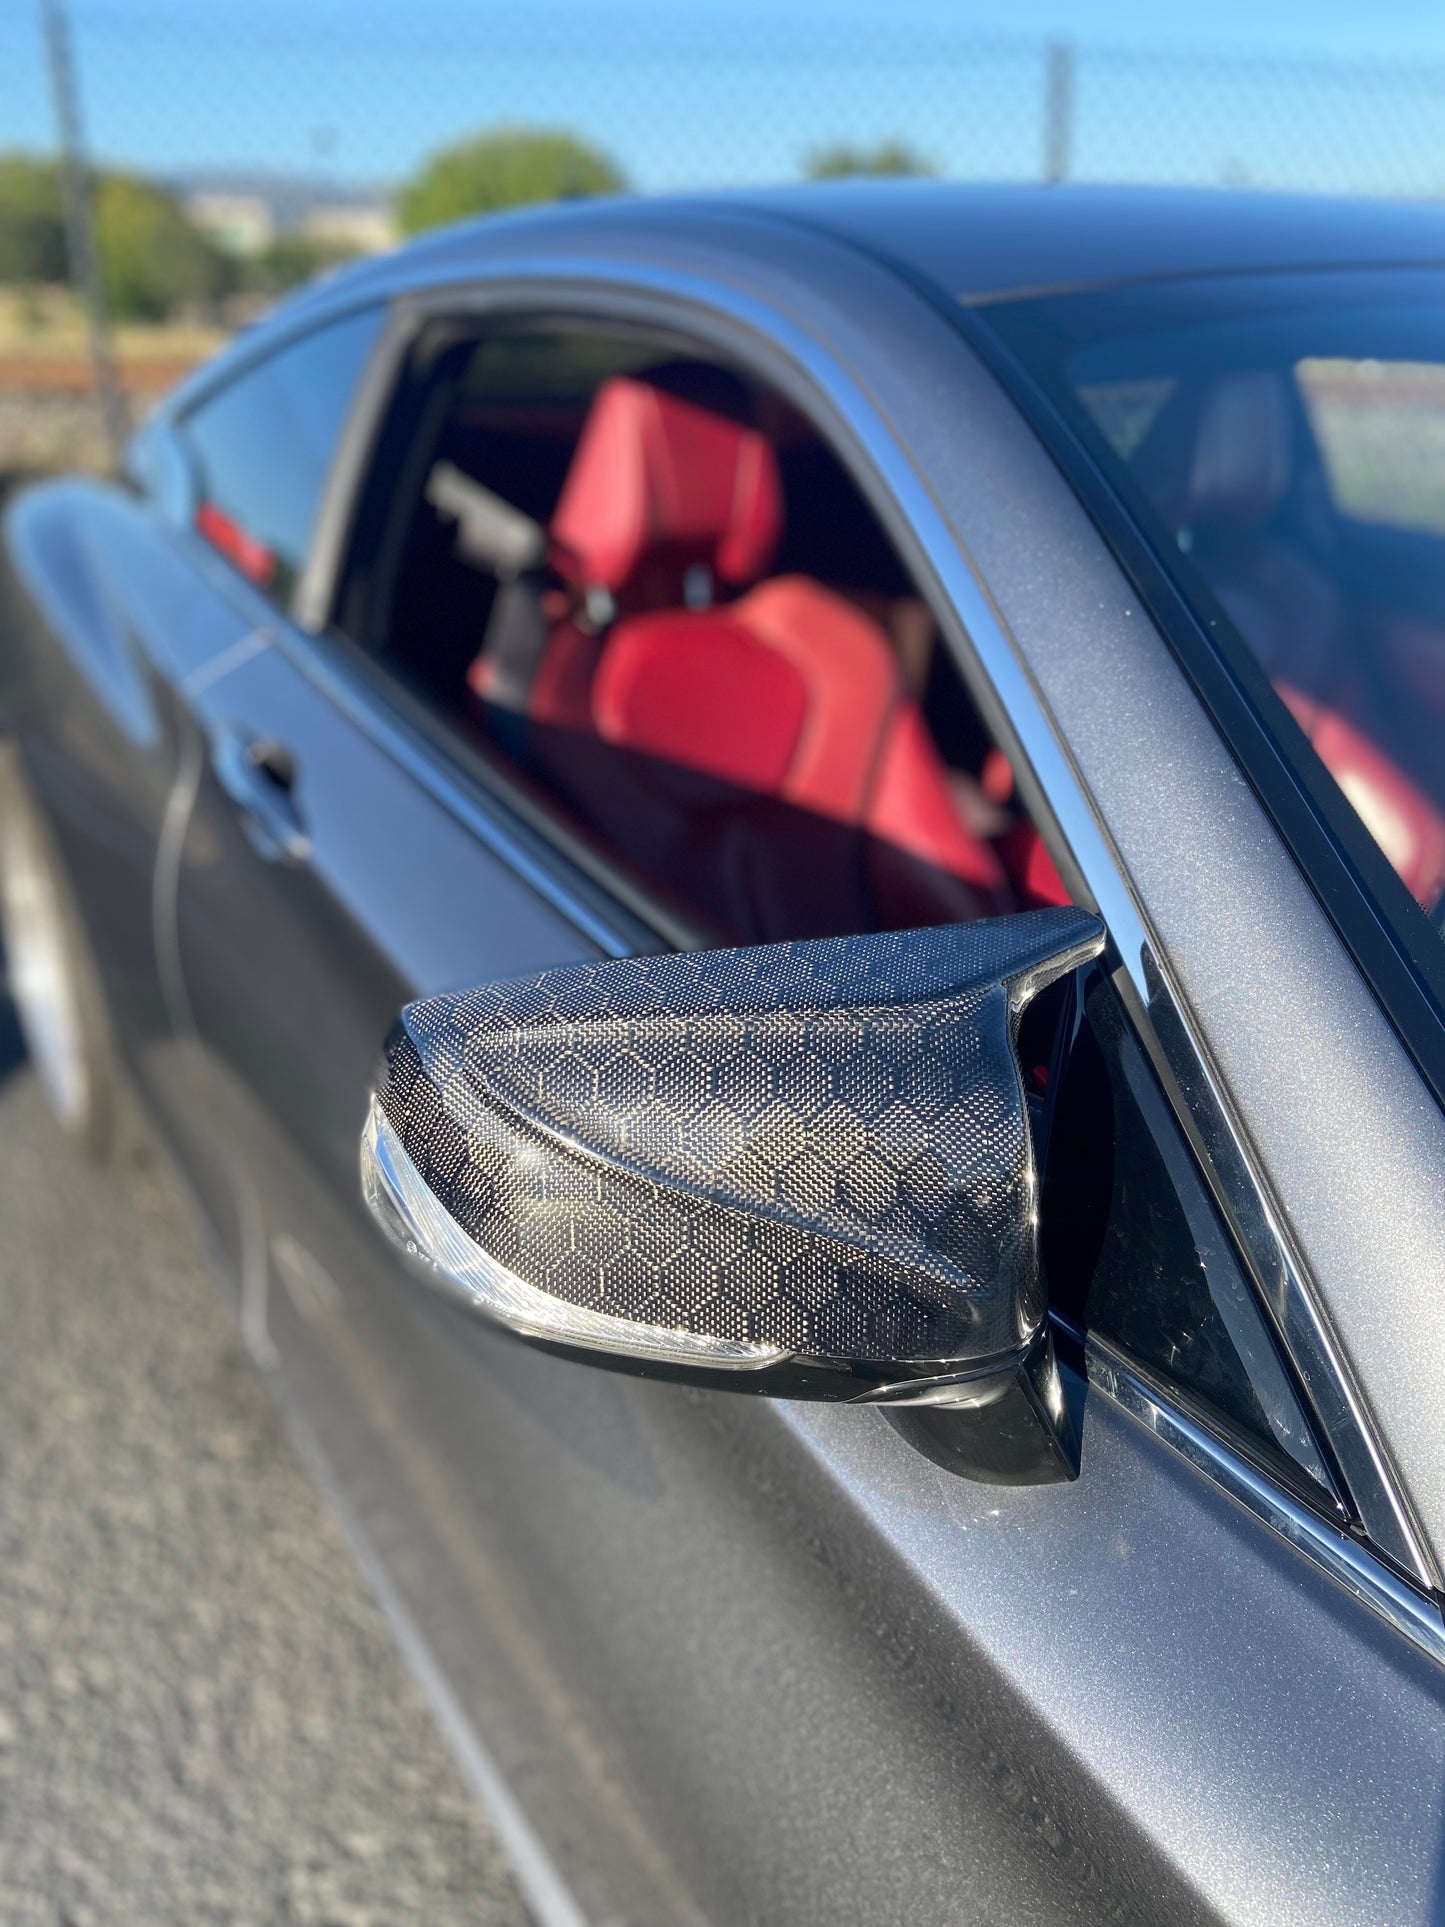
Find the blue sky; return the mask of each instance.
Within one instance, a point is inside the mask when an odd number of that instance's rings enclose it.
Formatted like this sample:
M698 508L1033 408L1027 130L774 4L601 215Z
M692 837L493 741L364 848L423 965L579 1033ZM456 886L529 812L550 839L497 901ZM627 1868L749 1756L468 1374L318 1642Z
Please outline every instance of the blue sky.
M162 172L260 167L327 174L340 181L395 180L436 145L498 120L572 127L610 150L640 188L795 177L808 151L831 141L905 138L945 174L1004 177L1036 173L1042 149L1043 40L1065 36L1079 46L1073 166L1084 176L1223 180L1445 194L1445 0L1213 0L1208 9L1134 0L1012 0L1008 8L933 0L575 0L524 0L507 8L465 0L69 0L88 131L101 158ZM24 0L0 0L0 145L49 146L54 128L39 50L38 8Z

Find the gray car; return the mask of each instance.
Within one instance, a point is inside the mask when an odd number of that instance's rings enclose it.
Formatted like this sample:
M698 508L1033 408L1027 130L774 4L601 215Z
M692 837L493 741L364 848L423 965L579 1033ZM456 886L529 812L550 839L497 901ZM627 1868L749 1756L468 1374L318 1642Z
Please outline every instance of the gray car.
M1404 1922L1445 1918L1445 1117L1445 334L1442 212L1240 195L862 184L733 197L575 206L446 231L303 293L183 385L135 437L121 482L47 482L14 499L4 521L0 881L10 974L32 1056L60 1117L103 1156L122 1077L141 1091L193 1183L254 1354L274 1380L542 1921L555 1922Z

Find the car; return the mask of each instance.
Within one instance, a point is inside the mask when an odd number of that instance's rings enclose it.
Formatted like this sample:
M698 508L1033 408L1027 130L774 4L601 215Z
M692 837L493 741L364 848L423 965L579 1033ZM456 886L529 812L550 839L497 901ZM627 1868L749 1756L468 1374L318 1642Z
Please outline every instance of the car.
M571 205L449 229L303 291L182 384L135 436L120 480L51 480L18 493L4 517L0 875L10 976L33 1061L63 1123L99 1156L133 1084L193 1185L253 1354L273 1382L542 1921L1406 1922L1445 1916L1445 1115L1445 482L1445 212L1263 194L891 182Z

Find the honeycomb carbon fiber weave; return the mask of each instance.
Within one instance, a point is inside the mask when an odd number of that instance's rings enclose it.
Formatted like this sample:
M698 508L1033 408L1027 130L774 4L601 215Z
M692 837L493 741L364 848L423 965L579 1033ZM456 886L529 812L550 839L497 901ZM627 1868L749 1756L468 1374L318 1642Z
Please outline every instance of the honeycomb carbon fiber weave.
M750 1343L778 1357L948 1370L1018 1354L1036 1335L1044 1310L1038 1273L1033 1154L1014 1042L1020 1011L1040 988L1101 950L1103 927L1089 914L1062 908L950 928L587 963L409 1005L390 1041L378 1105L423 1184L487 1261L556 1302L564 1343L567 1306L661 1331Z

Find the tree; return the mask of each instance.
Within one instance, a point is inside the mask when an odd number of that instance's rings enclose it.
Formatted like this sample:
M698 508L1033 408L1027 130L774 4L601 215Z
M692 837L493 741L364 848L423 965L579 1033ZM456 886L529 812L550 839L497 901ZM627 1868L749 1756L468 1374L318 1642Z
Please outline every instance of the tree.
M905 142L893 138L869 148L840 143L815 151L808 157L805 168L806 178L816 181L864 176L883 177L933 177L937 171L933 165Z
M626 179L609 158L568 133L500 127L435 153L398 195L398 220L404 232L413 233L464 217L516 207L625 191Z
M190 222L174 198L150 183L127 175L101 174L93 182L96 240L106 293L113 312L121 320L157 320L185 304L212 301L229 286L230 266ZM0 155L0 283L57 284L70 280L61 174L57 163L14 152Z
M240 286L247 291L262 295L277 296L303 284L323 272L356 258L357 249L298 233L283 233L258 255L239 261L236 266Z
M67 263L60 176L57 165L14 151L0 154L0 283L57 283L66 279Z
M160 320L184 305L211 303L226 290L232 277L232 267L188 219L176 199L153 185L131 176L113 174L100 178L95 203L97 244L107 296L113 313L121 320Z

